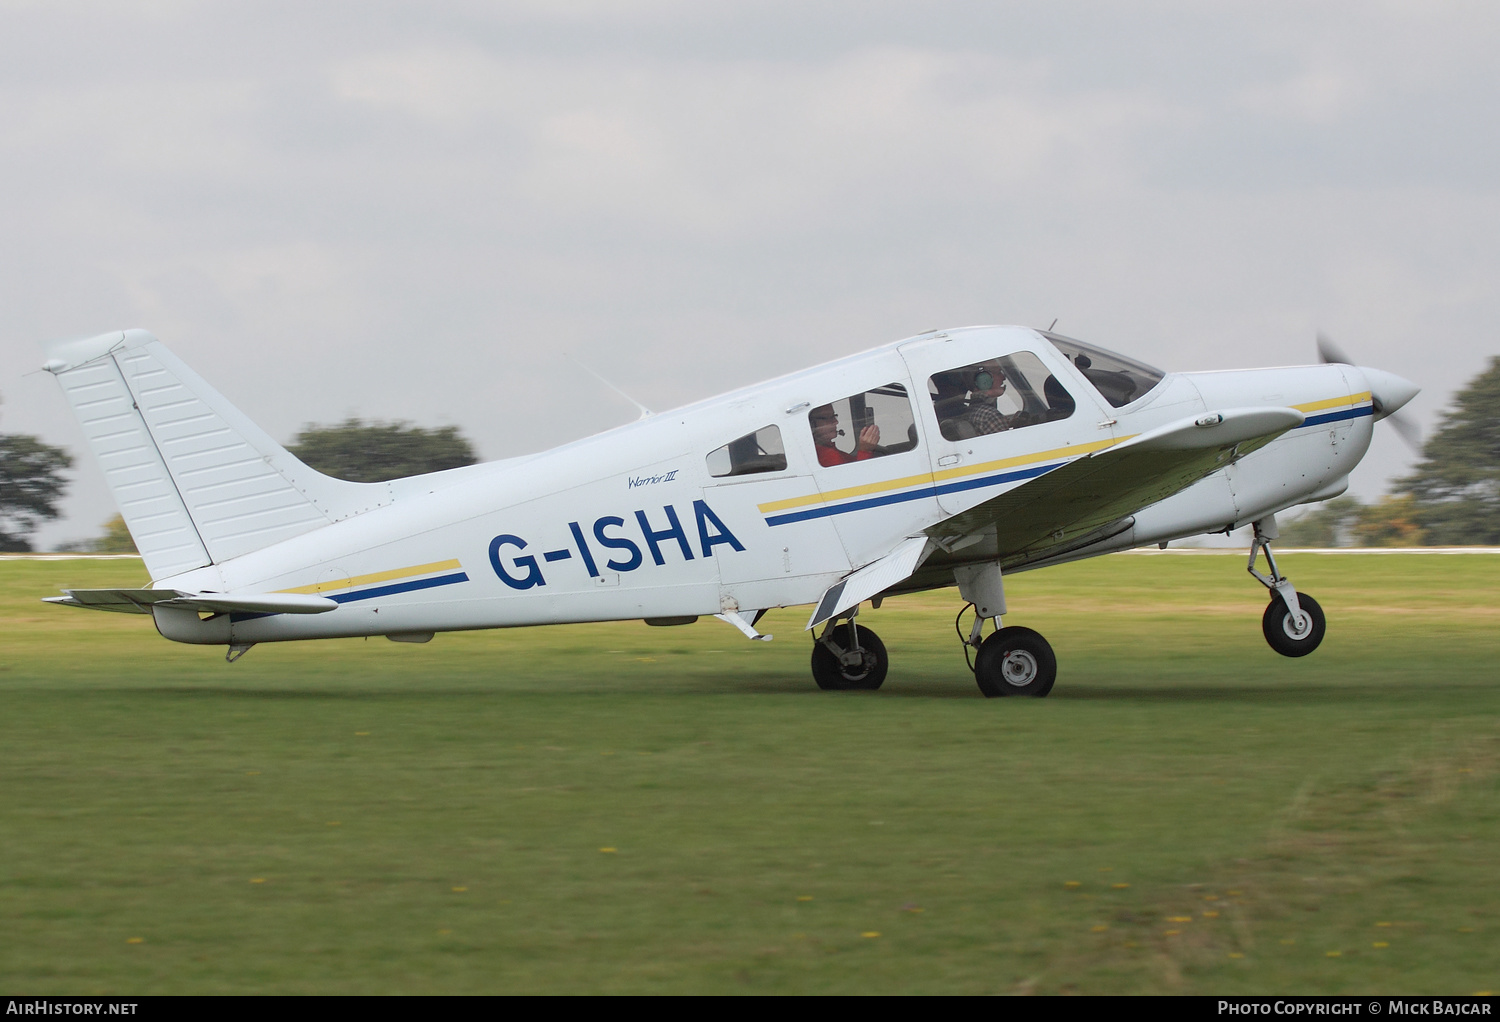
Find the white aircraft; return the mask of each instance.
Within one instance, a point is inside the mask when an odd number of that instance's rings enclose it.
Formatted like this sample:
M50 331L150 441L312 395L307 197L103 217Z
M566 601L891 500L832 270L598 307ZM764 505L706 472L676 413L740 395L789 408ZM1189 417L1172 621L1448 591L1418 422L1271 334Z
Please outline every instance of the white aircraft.
M954 585L976 617L964 643L983 694L1047 696L1056 678L1056 658L1044 637L1025 627L1004 627L1004 574L1253 524L1249 572L1272 592L1262 625L1271 648L1286 656L1305 656L1324 638L1324 613L1279 571L1270 551L1279 510L1339 495L1370 441L1374 421L1399 410L1419 389L1394 374L1345 364L1174 374L1048 331L988 326L934 331L638 421L540 454L375 484L340 481L310 469L259 429L150 334L137 329L48 345L45 368L56 376L80 421L153 581L142 589L69 590L49 603L151 615L160 634L178 642L227 646L230 662L261 641L383 635L395 641L426 642L435 632L640 618L650 625L682 625L711 614L753 639L766 609L811 604L813 678L824 689L876 689L886 677L889 658L877 635L853 620L863 602Z

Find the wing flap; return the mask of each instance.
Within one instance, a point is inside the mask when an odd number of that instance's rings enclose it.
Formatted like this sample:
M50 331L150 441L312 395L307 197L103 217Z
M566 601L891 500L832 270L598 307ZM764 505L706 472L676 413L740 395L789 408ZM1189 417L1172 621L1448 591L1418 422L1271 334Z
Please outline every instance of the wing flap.
M1306 416L1291 408L1239 408L1178 420L1063 465L939 523L926 531L942 546L954 550L962 539L994 529L1000 560L1028 559L1039 551L1068 544L1174 494L1302 424Z
M917 569L932 543L925 535L905 539L885 556L844 578L826 591L806 626L809 630L905 580Z

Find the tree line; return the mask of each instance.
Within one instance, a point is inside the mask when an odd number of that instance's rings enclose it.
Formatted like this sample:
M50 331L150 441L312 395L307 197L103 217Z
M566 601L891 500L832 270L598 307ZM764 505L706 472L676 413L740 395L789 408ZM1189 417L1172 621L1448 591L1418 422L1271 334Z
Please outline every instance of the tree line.
M1370 504L1351 496L1337 498L1282 524L1281 543L1285 546L1369 546L1500 545L1500 356L1492 356L1487 368L1461 389L1422 449L1422 458L1411 474L1394 482L1391 493ZM423 428L404 421L369 421L352 417L339 424L305 426L288 448L306 464L329 475L357 482L375 482L474 464L478 460L472 445L455 426ZM73 458L67 451L25 434L0 435L0 552L29 552L33 534L44 522L57 518ZM115 515L101 537L73 547L102 552L134 552L134 545L121 518Z
M304 463L325 474L355 482L376 482L475 464L478 460L471 442L454 426L424 428L405 421L367 421L353 417L332 425L307 424L287 448ZM30 552L32 535L42 523L57 518L66 488L65 472L73 463L67 451L43 443L33 436L0 434L0 552ZM122 517L117 514L104 524L103 535L69 547L92 552L134 553L136 548Z

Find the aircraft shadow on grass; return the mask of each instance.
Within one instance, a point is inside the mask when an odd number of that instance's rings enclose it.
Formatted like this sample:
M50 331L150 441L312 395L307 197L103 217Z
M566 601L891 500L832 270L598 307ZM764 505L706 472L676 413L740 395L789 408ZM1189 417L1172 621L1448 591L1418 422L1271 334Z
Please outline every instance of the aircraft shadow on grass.
M789 695L824 698L792 676L704 674L677 675L670 684L647 687L645 682L614 687L555 684L543 681L488 685L480 680L469 686L428 687L416 682L408 689L341 687L266 687L213 683L119 689L119 693L155 697L207 697L216 699L312 702L321 701L383 703L442 700L487 701L544 696L587 698L592 696L633 697L659 702L674 699L742 695ZM1272 705L1347 705L1354 686L1344 681L1301 680L1294 682L1245 681L1210 685L1165 683L1155 686L1094 684L1080 679L1057 697L1066 702L1143 703L1248 703ZM976 693L945 678L896 680L879 691L866 693L868 698L930 701L983 698ZM1436 681L1423 683L1419 693L1400 685L1387 692L1360 687L1361 701L1397 704L1444 694L1463 695L1473 687L1459 683Z

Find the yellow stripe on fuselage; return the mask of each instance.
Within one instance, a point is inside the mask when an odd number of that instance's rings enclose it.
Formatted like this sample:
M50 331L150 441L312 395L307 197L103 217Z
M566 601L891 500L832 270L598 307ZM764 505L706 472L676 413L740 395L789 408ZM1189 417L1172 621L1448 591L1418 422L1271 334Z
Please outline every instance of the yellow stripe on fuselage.
M758 505L758 510L764 514L923 485L931 485L944 481L1041 462L1090 454L1133 438L1129 435L986 462L830 491L802 497L789 498ZM1309 413L1339 406L1351 406L1370 401L1372 392L1364 392L1339 397L1293 405L1296 410Z
M922 485L932 485L942 481L1039 462L1088 454L1113 446L1129 437L1119 437L986 462L830 491L803 497L785 499L758 505L758 511L768 513Z
M334 579L310 585L280 590L278 592L292 594L317 594L329 591L394 580L461 568L461 563L457 558L445 561L339 579Z
M1291 407L1299 411L1309 413L1339 406L1359 404L1370 401L1372 396L1371 392L1363 392L1335 398L1293 405Z

